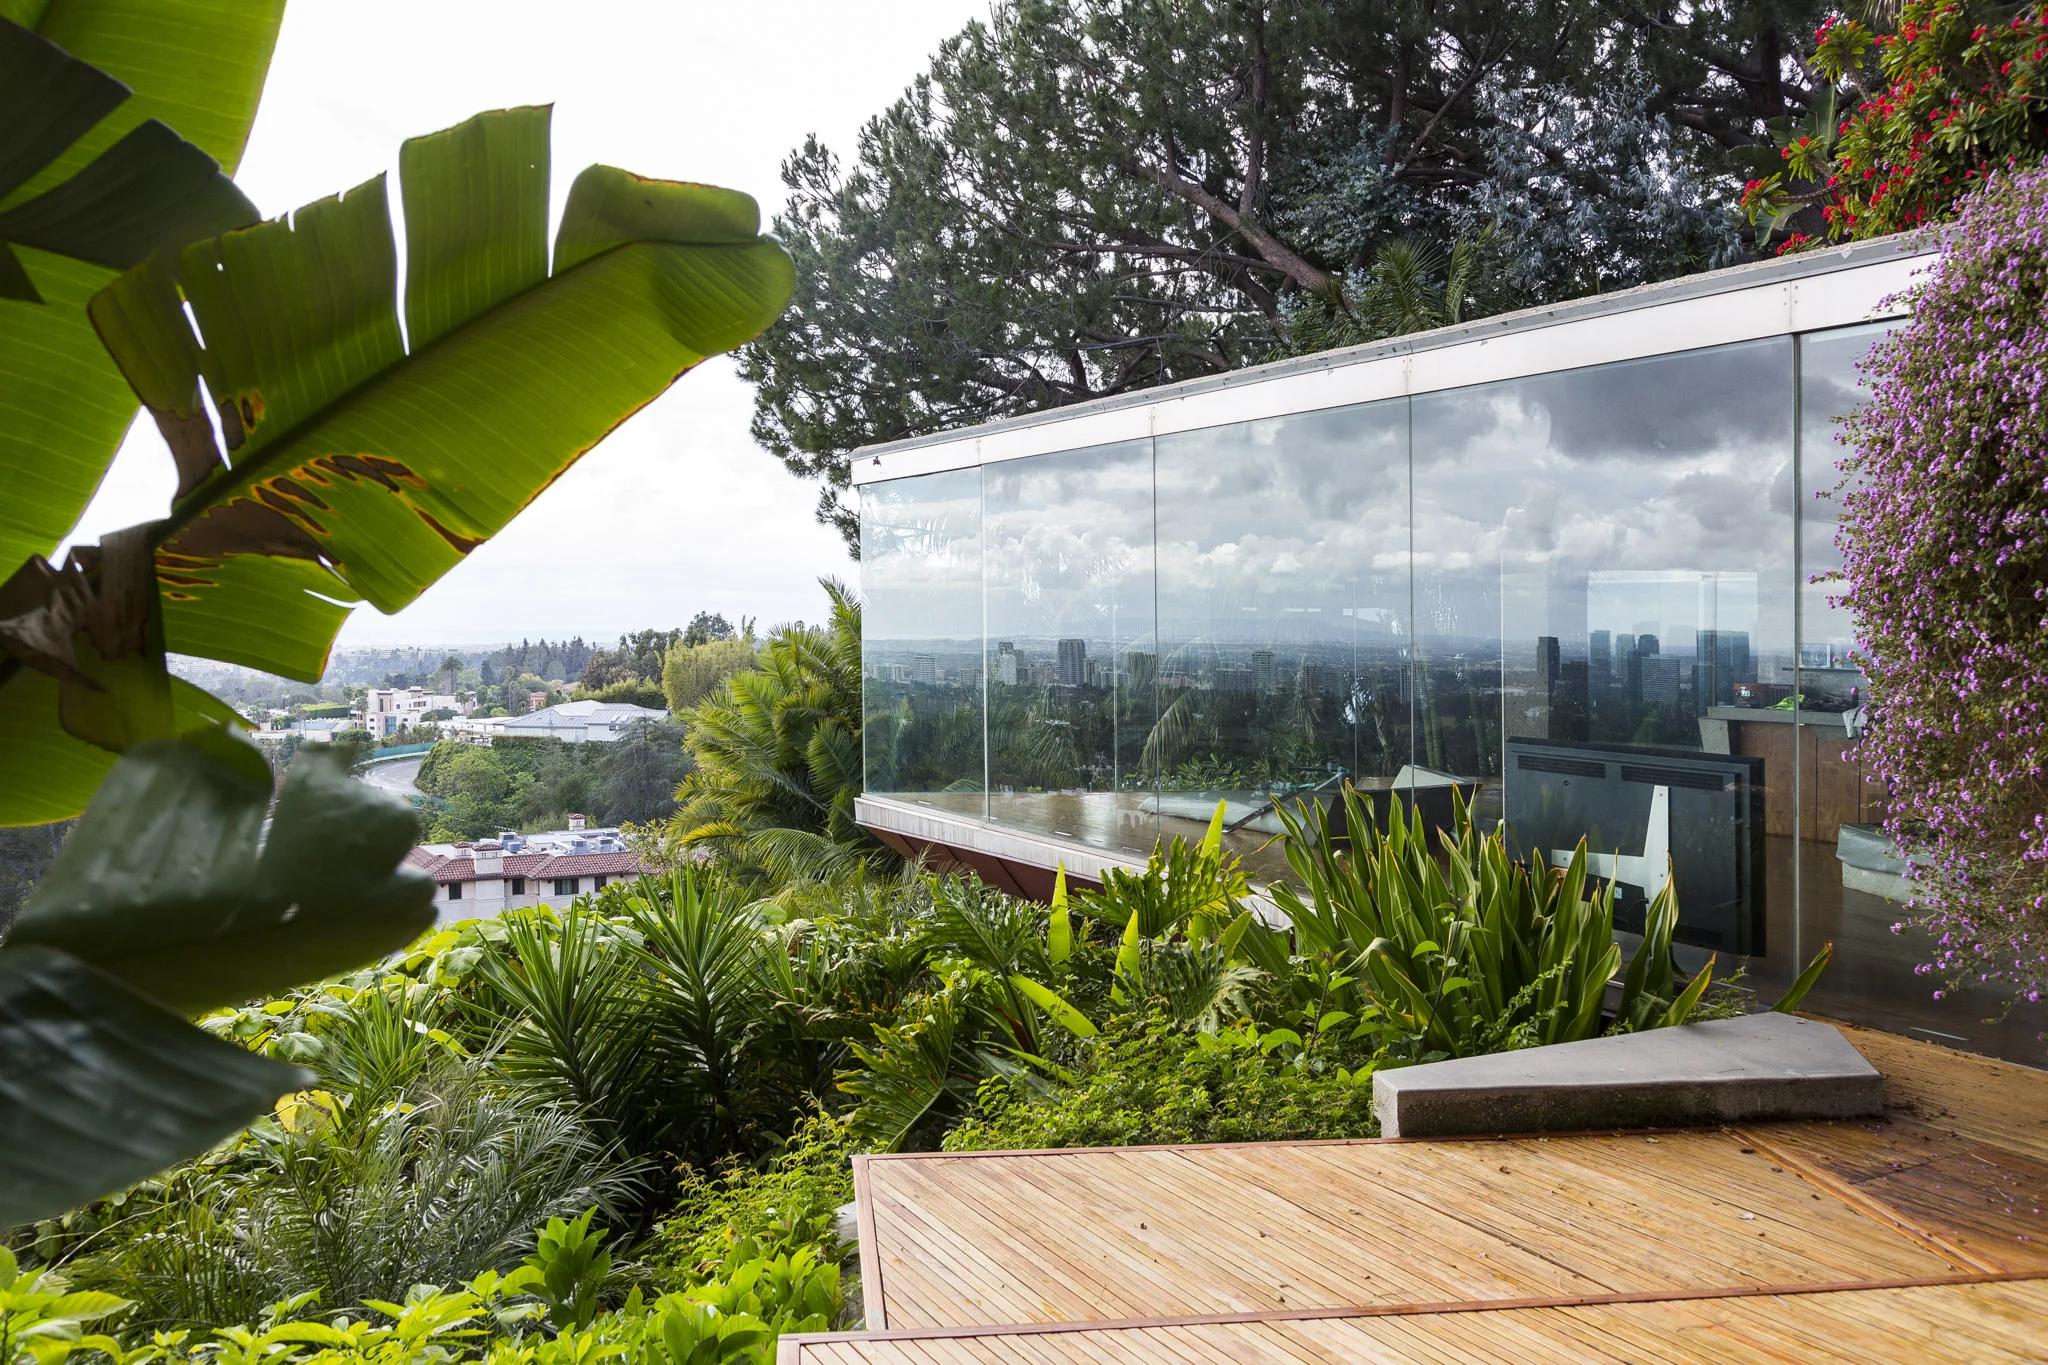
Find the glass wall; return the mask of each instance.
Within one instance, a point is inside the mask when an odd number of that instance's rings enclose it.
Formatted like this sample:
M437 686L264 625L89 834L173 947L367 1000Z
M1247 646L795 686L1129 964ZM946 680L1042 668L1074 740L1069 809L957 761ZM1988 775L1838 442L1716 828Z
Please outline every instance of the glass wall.
M1649 901L1675 873L1682 902L1681 942L1726 954L1765 954L1772 915L1788 928L1792 909L1791 695L1793 690L1793 342L1784 338L1576 370L1421 396L1413 401L1417 780L1464 787L1488 823L1503 818L1529 858L1565 861L1581 837L1619 891L1618 922L1635 930Z
M982 490L980 470L968 469L872 485L862 493L863 678L865 790L879 794L897 794L959 814L984 815Z
M1257 876L1285 876L1285 861L1271 840L1280 830L1275 800L1334 799L1345 783L1383 794L1410 761L1407 403L1399 400L1164 436L1156 442L1160 715L1146 752L1158 775L1157 808L1165 831L1198 838L1223 800L1228 840Z
M981 470L986 564L989 820L1144 857L1159 836L1156 815L1143 804L1151 783L1145 747L1155 719L1157 645L1154 630L1152 455L1150 441L1137 441L987 465Z
M1197 837L1221 801L1230 843L1256 878L1284 877L1274 800L1328 800L1349 783L1383 809L1397 799L1444 823L1458 791L1531 862L1560 863L1584 837L1597 875L1616 884L1624 938L1670 875L1680 895L1680 961L1694 968L1712 952L1768 995L1826 941L1838 951L1811 1004L1822 1012L2037 1061L2048 1009L2029 1006L1987 1021L1999 1002L1935 998L1915 931L1898 932L1907 886L1858 753L1866 681L1857 664L1855 623L1832 600L1838 418L1860 402L1855 366L1883 330L1864 327L1713 348L1022 459L862 488L868 789L1071 842L1143 857L1161 836Z

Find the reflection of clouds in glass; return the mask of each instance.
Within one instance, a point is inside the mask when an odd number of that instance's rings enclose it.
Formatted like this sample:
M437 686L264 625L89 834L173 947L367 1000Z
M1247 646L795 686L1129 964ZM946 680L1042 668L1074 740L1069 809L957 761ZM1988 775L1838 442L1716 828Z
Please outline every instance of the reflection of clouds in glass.
M1541 596L1599 570L1670 567L1788 573L1791 539L1790 342L1774 340L1518 380L1420 397L1414 404L1415 532L1417 569L1432 582L1436 618L1464 623L1451 629L1484 630L1489 611L1498 622L1499 575L1505 559L1511 590Z
M979 636L981 628L981 483L979 470L968 469L868 485L862 491L860 580L865 604L864 633L874 639L958 639Z
M1405 620L1408 536L1405 403L1398 401L1297 415L1167 436L1158 439L1158 540L1162 633L1184 636L1220 633L1257 637L1344 638L1355 628L1354 608L1397 601Z
M1149 634L1152 596L1152 465L1149 441L1135 441L990 465L984 469L989 633L997 637L1070 637L1117 642Z
M1837 604L1843 585L1826 577L1841 570L1842 557L1837 543L1839 461L1848 453L1841 443L1840 418L1861 406L1868 396L1855 367L1890 328L1884 323L1801 337L1800 352L1802 471L1807 495L1801 500L1802 525L1799 573L1806 638L1847 643L1859 636L1851 612Z

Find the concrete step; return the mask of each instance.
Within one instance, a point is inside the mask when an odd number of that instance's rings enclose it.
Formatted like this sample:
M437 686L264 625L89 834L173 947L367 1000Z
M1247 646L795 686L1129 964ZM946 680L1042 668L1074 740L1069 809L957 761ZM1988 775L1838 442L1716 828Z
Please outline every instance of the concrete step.
M1882 1112L1882 1076L1837 1030L1826 1024L1783 1014L1767 1013L1383 1071L1374 1076L1375 1107L1384 1137L1418 1137L1702 1125L1749 1121L1854 1118Z

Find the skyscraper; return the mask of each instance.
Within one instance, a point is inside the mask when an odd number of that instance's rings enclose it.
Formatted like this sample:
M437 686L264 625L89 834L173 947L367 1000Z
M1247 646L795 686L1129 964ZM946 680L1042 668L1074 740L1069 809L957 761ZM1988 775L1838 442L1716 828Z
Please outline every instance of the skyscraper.
M1068 638L1057 641L1056 679L1060 684L1079 687L1087 682L1086 645L1084 639Z
M1589 678L1596 682L1604 682L1612 678L1614 671L1614 653L1611 633L1606 630L1594 630L1589 635Z

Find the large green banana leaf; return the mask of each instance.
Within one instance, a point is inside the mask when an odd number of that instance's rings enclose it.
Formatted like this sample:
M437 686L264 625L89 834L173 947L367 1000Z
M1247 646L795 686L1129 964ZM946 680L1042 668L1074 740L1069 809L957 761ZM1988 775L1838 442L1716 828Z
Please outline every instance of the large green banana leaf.
M16 1225L51 1216L139 1180L227 1136L268 1110L279 1096L311 1083L312 1074L216 1039L80 961L47 948L23 948L0 953L0 1162L0 1225Z
M392 228L381 178L277 220L190 246L172 263L157 255L96 294L89 310L105 344L166 435L179 465L180 490L169 519L151 529L163 648L315 681L351 605L365 599L387 613L401 609L507 522L586 451L702 359L750 340L780 312L794 282L789 257L759 230L755 201L731 190L646 179L604 166L587 168L572 186L548 266L548 109L494 111L404 146L401 162L408 260L402 333ZM159 680L108 672L107 661L72 655L66 628L40 665L57 671L60 699L79 700L88 686L116 699L157 689L112 719L77 704L6 722L13 729L42 727L118 750L172 711ZM49 575L75 603L116 592L86 565ZM38 818L82 806L91 789L81 762L72 787L38 795ZM12 793L31 778L0 755L0 820L21 821ZM0 664L0 709L13 705L23 667ZM222 451L200 394L202 383L221 426Z
M129 259L90 250L47 249L68 239L50 236L52 209L77 210L82 195L106 210L134 204L165 170L201 154L232 173L248 136L282 16L285 0L0 0L0 18L20 25L133 93L99 109L104 116L80 129L76 120L91 106L87 80L70 81L69 123L52 93L33 99L35 87L12 69L0 83L0 164L25 166L29 177L0 176L0 216L42 202L17 228L42 245L5 248L41 304L0 297L0 466L9 484L0 502L0 578L32 554L46 554L72 527L97 488L137 409L133 394L92 331L85 304ZM243 211L189 233L185 241L254 217ZM46 144L52 128L72 130L75 139L53 150ZM97 162L102 181L98 186L70 184Z

